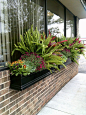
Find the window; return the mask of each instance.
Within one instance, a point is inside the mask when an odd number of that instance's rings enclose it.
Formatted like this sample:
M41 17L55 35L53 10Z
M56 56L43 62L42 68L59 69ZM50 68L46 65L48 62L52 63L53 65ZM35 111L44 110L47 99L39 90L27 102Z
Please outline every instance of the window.
M74 37L74 15L70 12L67 10L66 11L66 35L67 39L69 37Z
M44 2L43 0L39 1L41 0L0 0L0 62L13 61L19 58L19 52L16 52L14 56L11 56L11 53L14 48L14 44L18 42L19 40L20 42L20 34L22 34L30 28L31 28L32 23L33 25L34 30L37 27L40 32L44 31Z
M64 35L64 8L60 3L55 0L47 0L47 12L48 26L48 30L50 30L51 34L54 35L58 36L59 37L62 35Z
M33 29L35 29L37 27L41 34L44 30L47 35L47 30L51 32L52 35L57 35L55 36L59 37L63 35L66 35L66 37L74 37L74 15L71 13L65 8L66 10L66 17L64 14L64 7L59 1L55 0L19 0L0 0L0 64L1 62L12 61L17 60L20 56L19 52L16 51L14 55L12 57L11 54L14 48L14 44L15 44L20 41L20 34L23 35L30 27L31 29L31 25L33 25ZM47 1L47 6L46 4ZM46 10L47 8L47 12ZM46 15L47 13L47 17Z

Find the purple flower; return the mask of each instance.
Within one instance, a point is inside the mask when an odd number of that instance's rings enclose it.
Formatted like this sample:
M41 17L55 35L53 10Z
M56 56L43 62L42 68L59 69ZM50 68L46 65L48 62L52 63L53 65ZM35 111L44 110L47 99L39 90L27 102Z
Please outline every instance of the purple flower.
M37 58L40 58L40 56L37 56Z
M28 54L28 52L24 52L27 54Z
M44 64L43 67L45 68Z
M33 52L30 52L30 54L33 54Z
M76 38L76 41L80 40L78 39L80 38Z
M40 63L40 68L42 68L42 65Z
M81 39L79 42L80 45L81 41Z
M71 46L73 44L68 45Z
M43 58L37 54L33 52L27 53L29 52L25 52L25 54L21 56L21 59L27 59L28 60L36 66L36 71L39 71L45 68L45 62ZM44 67L43 68L43 66L44 66Z

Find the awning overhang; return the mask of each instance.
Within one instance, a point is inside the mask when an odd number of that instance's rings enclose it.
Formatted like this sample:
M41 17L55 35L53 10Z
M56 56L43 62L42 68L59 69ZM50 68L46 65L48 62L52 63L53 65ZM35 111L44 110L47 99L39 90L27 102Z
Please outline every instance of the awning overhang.
M58 0L68 9L76 16L80 19L86 18L86 11L82 3L81 4L81 0Z

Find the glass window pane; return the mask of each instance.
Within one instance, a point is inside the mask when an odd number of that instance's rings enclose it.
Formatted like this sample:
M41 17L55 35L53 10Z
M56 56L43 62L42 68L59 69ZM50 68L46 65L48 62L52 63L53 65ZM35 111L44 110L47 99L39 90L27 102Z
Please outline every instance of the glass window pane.
M20 57L19 52L15 52L15 55L13 56L11 56L12 51L14 48L14 44L20 41L20 34L23 35L27 30L31 28L31 25L33 25L34 30L37 27L40 32L43 32L44 30L44 0L0 0L0 61L4 61L4 62L8 61L12 61L18 59Z
M66 11L66 37L74 37L74 17L72 13L67 10Z
M58 36L59 37L62 35L64 35L64 8L63 7L58 1L54 0L47 0L47 11L48 25L48 32L50 29L51 34L54 35Z
M7 4L7 0L0 0L0 62L6 61L5 62L8 60L9 62L10 58L10 54L9 45L9 40L8 27L8 11Z

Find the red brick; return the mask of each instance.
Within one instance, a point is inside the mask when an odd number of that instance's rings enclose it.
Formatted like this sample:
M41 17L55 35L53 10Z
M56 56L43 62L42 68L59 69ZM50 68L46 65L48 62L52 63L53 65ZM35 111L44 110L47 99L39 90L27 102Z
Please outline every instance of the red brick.
M17 104L15 105L12 107L11 106L10 113L12 113L14 111L16 111L14 110L18 108L18 105Z
M1 75L3 75L1 71L0 74L0 78L4 77Z
M5 94L9 92L9 88L5 88L5 89L0 90L0 95L1 95Z
M4 111L5 113L5 107L1 109L0 108L0 113L1 115Z
M9 115L9 111L10 110L6 111L0 115Z
M2 83L7 81L8 79L8 77L4 77L3 79L2 77Z
M2 108L8 104L9 104L9 99L1 103L0 104L0 108Z

